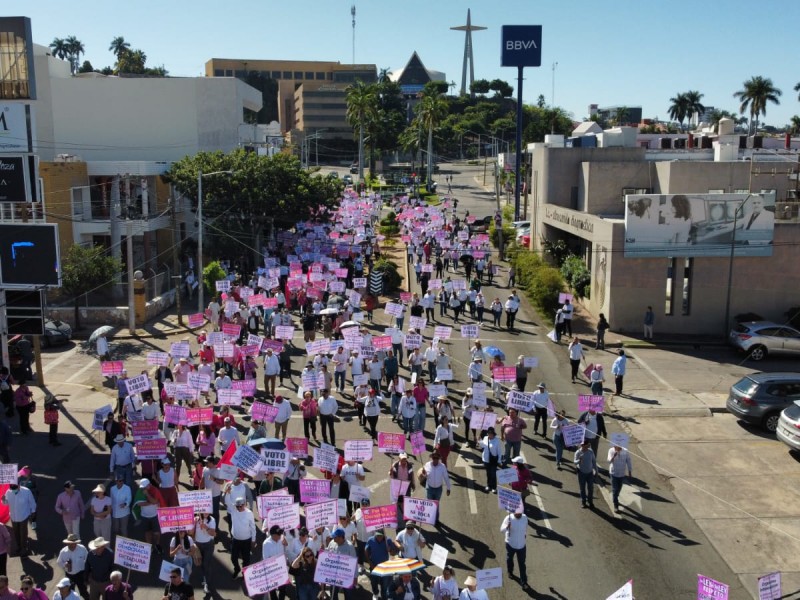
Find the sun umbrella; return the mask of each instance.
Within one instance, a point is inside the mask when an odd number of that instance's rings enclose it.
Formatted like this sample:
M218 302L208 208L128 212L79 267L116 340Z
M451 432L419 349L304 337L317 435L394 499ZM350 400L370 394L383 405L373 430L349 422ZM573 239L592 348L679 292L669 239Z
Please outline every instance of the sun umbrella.
M339 310L340 309L334 308L326 308L321 310L319 314L322 315L333 315L338 314Z
M114 328L111 326L105 325L107 326L102 326L95 330L90 336L87 343L91 343L95 342L98 337L105 335L111 332Z
M425 565L420 560L409 558L394 558L379 564L372 569L371 573L382 576L395 575L408 571L423 569Z
M343 323L340 325L340 329L344 329L352 327L358 327L362 325L358 322L354 321L350 320L352 321L347 321Z
M269 449L281 450L285 449L285 443L277 438L256 438L248 442L248 446L264 446Z
M505 354L502 350L495 346L486 346L483 350L485 355L492 358L498 357L502 360L506 359L505 358Z

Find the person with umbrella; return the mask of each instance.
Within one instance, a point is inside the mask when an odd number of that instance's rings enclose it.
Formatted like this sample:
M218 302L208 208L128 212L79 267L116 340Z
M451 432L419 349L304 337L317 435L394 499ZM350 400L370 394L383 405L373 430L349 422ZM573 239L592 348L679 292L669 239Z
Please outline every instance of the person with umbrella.
M97 354L101 361L106 361L110 360L110 350L107 336L113 329L113 327L106 325L95 330L90 336L88 340L88 344L95 343Z
M380 564L390 559L392 550L396 551L392 540L387 538L383 529L377 529L367 541L365 548L366 558L370 566L370 581L374 600L379 597L383 599L387 598L390 580L390 576L373 573L374 569Z
M407 570L400 573L392 582L390 586L392 600L420 600L421 596L420 583L414 579L410 570Z

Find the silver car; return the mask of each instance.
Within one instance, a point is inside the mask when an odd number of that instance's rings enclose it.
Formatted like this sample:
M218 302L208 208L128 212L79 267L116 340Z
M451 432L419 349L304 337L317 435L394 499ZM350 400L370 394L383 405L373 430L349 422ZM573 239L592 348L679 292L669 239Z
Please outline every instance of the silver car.
M734 347L748 354L752 360L759 361L772 354L800 355L800 332L789 326L766 321L751 321L737 324L731 331L729 337L729 343Z
M731 386L726 405L727 410L739 419L762 427L771 433L776 431L782 410L791 406L796 401L800 401L800 373L785 372L777 373L762 373L749 374Z
M783 410L779 419L776 431L777 438L793 449L800 451L800 405L795 402Z

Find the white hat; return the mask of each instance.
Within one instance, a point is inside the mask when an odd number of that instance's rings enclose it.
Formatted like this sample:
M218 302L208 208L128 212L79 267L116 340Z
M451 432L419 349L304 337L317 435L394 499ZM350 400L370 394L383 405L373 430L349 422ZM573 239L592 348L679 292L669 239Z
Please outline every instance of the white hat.
M144 488L149 487L150 483L149 479L145 478L142 478L138 483L138 484L140 488Z
M121 434L117 434L119 435L115 436L114 441L115 443L124 442L125 440L125 436Z
M89 549L91 550L108 545L110 543L101 536L101 537L96 538L89 543Z
M512 461L513 463L522 464L525 462L522 456L517 456L512 459Z
M72 586L70 579L65 577L58 582L57 587L60 588L67 588Z

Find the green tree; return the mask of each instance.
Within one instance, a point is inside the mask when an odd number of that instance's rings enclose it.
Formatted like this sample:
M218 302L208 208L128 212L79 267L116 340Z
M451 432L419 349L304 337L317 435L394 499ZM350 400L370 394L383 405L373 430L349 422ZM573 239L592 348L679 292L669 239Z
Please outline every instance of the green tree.
M346 114L347 121L358 131L358 172L359 180L363 181L364 175L363 171L364 161L364 135L377 116L378 111L376 85L365 84L362 80L358 80L347 89L346 96L347 109Z
M759 115L766 115L766 110L768 103L779 104L779 98L782 94L782 91L774 86L770 78L766 78L759 76L753 76L749 80L745 81L743 89L734 93L733 96L738 99L741 103L739 111L743 113L749 110L750 122L748 129L748 135L752 131L754 136L758 131Z
M109 288L113 283L115 278L122 270L122 265L119 260L106 255L106 250L100 246L85 247L76 244L69 249L66 256L62 262L62 291L73 298L75 315L75 327L80 329L79 303L81 296L96 290Z
M507 98L513 96L514 89L511 85L504 81L499 79L495 79L490 82L489 87L490 90L495 92L496 96Z
M794 87L794 91L800 92L800 87L800 83L797 83ZM798 101L800 101L800 93L798 95Z
M800 116L795 115L791 118L791 122L789 126L788 131L790 135L795 136L800 135Z
M116 65L116 70L117 74L144 74L146 69L146 55L140 48L132 51L126 50L120 52Z
M108 50L112 52L117 58L119 61L120 55L124 52L129 52L131 45L122 36L118 36L113 38L109 46Z
M56 37L49 45L53 56L60 59L65 60L68 56L68 46L65 40L61 38Z
M546 135L553 133L563 135L567 135L573 130L572 120L565 110L561 108L541 107L527 105L523 107L523 143L541 142L544 141Z
M668 110L668 113L671 119L679 122L682 130L684 129L683 124L688 115L689 107L688 99L685 93L680 93L670 99L670 106Z
M544 95L540 94L537 99L537 106L540 108L544 108L546 105L546 100Z
M445 116L447 112L447 103L438 87L433 82L426 85L421 94L421 98L420 102L417 106L417 117L420 121L420 125L427 130L428 134L427 153L427 181L429 186L432 181L433 169L433 132Z
M378 81L377 79L378 84L385 84L391 81L390 77L391 69L387 67L388 68L383 68L379 70L378 77Z
M704 95L698 91L690 90L684 94L686 100L687 116L690 121L694 114L700 115L705 111L705 107L701 101Z
M202 283L205 287L205 291L211 293L213 298L218 296L216 290L216 281L220 281L224 279L226 274L219 261L213 261L206 265L202 272Z
M375 150L387 152L395 149L398 143L398 137L406 126L406 107L401 92L399 84L391 81L375 84L376 102L376 117L369 122L368 127L370 153L370 170L374 171Z
M630 112L628 108L624 106L616 108L612 121L615 126L624 126L627 122L629 118Z
M85 60L81 66L78 71L80 73L87 73L94 72L94 69L90 61L86 60Z
M490 82L485 79L480 79L472 82L470 86L470 91L474 94L487 94L490 90Z
M65 43L67 47L68 56L67 57L70 63L71 71L73 74L77 73L80 62L80 56L85 53L84 44L74 36L70 36L66 38Z
M198 174L232 170L233 174L203 178L203 219L206 236L211 254L240 254L245 247L253 251L258 264L262 260L256 256L263 243L264 234L271 228L290 228L300 221L316 217L324 220L327 209L334 206L342 185L328 178L310 174L302 168L297 157L283 153L268 157L240 149L227 154L221 152L201 153L175 161L163 178L168 183L172 183L179 192L196 201L198 193L197 186Z

